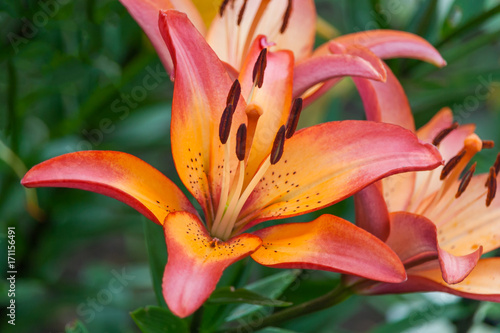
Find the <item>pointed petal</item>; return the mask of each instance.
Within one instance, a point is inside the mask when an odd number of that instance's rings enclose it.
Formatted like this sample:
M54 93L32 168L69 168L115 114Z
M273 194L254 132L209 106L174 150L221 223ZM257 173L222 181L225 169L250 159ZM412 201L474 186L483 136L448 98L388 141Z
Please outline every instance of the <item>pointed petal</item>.
M476 250L482 246L485 253L489 252L500 247L500 200L494 200L488 208L485 204L486 196L486 190L484 186L488 175L486 174L480 174L472 178L465 192L457 199L455 199L455 194L458 187L458 182L452 187L442 200L445 202L453 201L453 204L441 211L435 218L439 223L439 241L442 247L455 255L463 255ZM497 187L500 188L500 182L497 177Z
M261 240L256 236L249 234L243 234L224 242L209 236L203 224L195 215L184 212L176 212L167 216L164 225L165 235L169 257L165 270L163 280L163 293L167 304L172 312L178 316L185 317L191 314L200 307L213 291L225 268L236 261L253 253L261 244Z
M426 61L439 67L445 66L446 62L435 48L423 38L407 32L391 30L370 30L337 37L334 41L345 44L358 44L368 48L378 56L383 59L396 58L411 58Z
M338 217L330 215L323 215L312 222L302 223L285 224L269 227L255 232L263 241L262 246L251 257L262 265L280 268L294 268L317 269L352 274L375 280L390 282L400 282L405 280L406 276L404 268L397 256L382 241L365 231Z
M460 282L464 280L476 266L482 253L482 247L480 247L475 251L466 255L462 256L455 256L438 247L439 255L439 260L442 273L443 280L450 284L455 284Z
M398 126L388 124L363 121L343 121L322 124L299 131L285 143L283 156L279 162L269 168L246 203L239 217L247 222L253 220L251 225L267 219L298 215L325 207L350 196L373 182L391 174L413 170L431 169L441 164L441 157L433 146L420 143L412 133Z
M366 48L358 46L345 46L331 41L330 45L335 52L332 54L326 54L312 57L302 62L298 63L294 70L294 97L299 97L310 88L317 84L336 77L351 76L362 77L368 79L380 81L384 81L386 73L382 61ZM308 96L312 93L313 92L308 92Z
M25 187L60 187L75 188L103 194L123 202L135 209L155 223L162 224L168 213L181 210L197 214L195 209L177 186L156 169L138 158L122 152L106 151L83 151L67 154L50 159L35 166L25 175L21 182Z
M425 271L416 273L415 276L423 277L432 281L440 285L441 291L444 291L464 297L472 298L476 299L500 302L500 282L498 278L498 273L500 269L500 258L487 258L479 261L477 265L468 277L460 283L451 285L446 283L436 270Z
M398 125L415 132L415 127L413 117L408 100L401 85L388 66L384 64L387 75L386 82L378 82L361 78L353 78L362 99L364 106L366 115L368 120L390 123Z
M367 187L359 192L354 196L356 213L356 225L374 235L383 241L387 239L390 229L390 224L389 213L383 196L380 181Z
M434 224L429 220L423 216L404 212L400 212L391 214L391 229L390 234L386 242L399 256L407 269L438 258L443 277L446 282L451 284L460 282L473 270L477 263L482 252L480 249L464 256L455 256L438 247L437 234L437 230Z
M438 254L436 236L436 227L431 221L424 217L419 215L403 212L391 213L391 225L390 234L386 242L399 256L406 268L408 268L416 266L421 263L438 258Z
M255 88L251 100L247 101L250 107L254 105L258 106L262 111L262 115L258 118L248 159L246 170L248 177L252 177L260 164L265 157L270 154L275 137L280 127L286 123L289 116L292 100L293 72L294 59L292 53L288 51L281 51L275 52L267 51L267 65L264 72L264 78L262 88ZM268 45L265 37L259 36L255 41L240 74L240 80L242 88L242 95L249 96L251 92L253 84L252 79L253 68L259 54L264 47Z
M158 28L157 21L159 10L176 9L187 13L190 19L203 34L205 30L203 22L197 10L190 1L182 0L150 0L146 1L136 0L120 0L147 35L155 48L167 72L173 76L173 66L172 59Z
M280 32L289 1L278 1L260 0L246 1L245 9L241 17L241 24L237 24L244 0L236 0L225 8L223 16L217 15L214 19L207 35L207 39L209 43L222 60L230 64L235 68L239 70L255 38L259 35L265 35L281 49L289 50L293 52L298 61L310 55L314 43L316 14L313 0L292 1L291 13L284 33Z
M363 102L367 119L370 120L395 124L399 125L412 131L415 131L415 127L412 113L406 96L402 87L390 69L385 65L387 76L386 82L378 82L361 78L353 78ZM409 203L414 188L415 180L415 174L411 173L407 174L402 174L382 180L383 188L385 196L388 208L391 211L405 210ZM397 193L397 195L390 195L390 193Z
M475 268L467 278L460 283L452 285L447 284L441 277L441 273L439 269L409 273L407 281L399 284L378 284L370 288L358 291L363 294L380 294L399 293L418 292L437 291L450 293L462 297L485 301L500 302L500 280L497 275L500 269L500 258L488 258L480 260Z
M429 62L440 67L446 65L446 63L437 50L424 39L418 36L405 32L390 30L371 30L345 35L334 39L333 41L340 44L362 46L369 49L377 56L383 59L398 57L404 57L418 59ZM399 124L414 131L413 120L405 119L408 115L405 104L408 104L405 96L401 96L402 89L398 82L395 87L389 87L393 92L400 94L396 98L397 109L402 107L401 115L396 113L390 116L390 118L401 122ZM330 47L329 43L325 43L314 51L313 56L321 56L330 52ZM367 97L373 100L369 102L365 102L365 97L362 96L366 108L372 105L377 105L376 96L372 91L370 98L368 93ZM305 101L307 105L322 94L318 92L308 97ZM387 107L391 108L391 103L383 106L382 111ZM337 82L331 82L327 85L332 86ZM373 121L378 119L367 117ZM393 81L396 79L392 76L390 79ZM397 122L390 121L392 124ZM367 115L369 113L367 108Z
M171 135L172 141L172 152L177 170L182 181L202 206L209 223L213 215L213 207L216 207L217 201L211 203L211 199L218 200L222 182L219 168L223 164L224 153L218 134L221 116L226 106L227 95L233 82L229 78L224 66L207 44L202 36L189 21L185 14L174 11L163 11L160 15L160 30L171 52L174 56L174 63L176 71L174 93L172 105ZM246 122L244 100L240 98L233 120L230 141L231 147L235 147L235 135L239 125ZM238 162L235 155L231 154L231 164L234 171Z

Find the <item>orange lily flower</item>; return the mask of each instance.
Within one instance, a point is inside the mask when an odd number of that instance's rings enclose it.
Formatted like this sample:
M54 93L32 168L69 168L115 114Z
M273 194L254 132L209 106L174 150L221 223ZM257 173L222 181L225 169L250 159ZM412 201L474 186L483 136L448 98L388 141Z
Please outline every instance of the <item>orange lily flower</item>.
M483 149L493 147L493 141L482 141L474 132L476 127L471 124L459 126L453 122L453 115L450 109L444 108L426 125L415 132L421 141L437 145L447 164L432 171L414 172L388 177L365 189L355 196L357 224L383 240L397 253L407 269L408 280L400 284L369 283L359 285L358 292L365 294L399 293L423 291L441 291L469 298L500 302L500 281L497 276L500 269L500 258L480 258L482 254L500 248L500 201L493 201L498 185L497 175L500 169L500 153L489 173L474 175L476 163L460 178L467 165L474 155ZM387 82L384 91L372 90L374 100L381 101L368 108L378 115L380 121L397 124L414 131L413 117L402 88L397 81L392 83ZM400 110L390 109L379 112L380 106L392 100L402 101Z
M293 53L289 51L268 51L265 38L258 38L252 47L237 80L232 81L223 64L185 14L174 11L161 11L159 25L170 52L174 55L175 79L171 126L172 151L176 168L181 180L203 209L204 220L178 187L146 162L125 153L105 151L83 151L55 157L32 168L21 181L27 187L66 187L83 189L107 195L126 203L154 222L163 226L169 255L163 278L163 293L169 307L177 316L186 317L200 307L214 289L224 269L237 260L249 256L262 265L283 268L309 268L348 273L386 282L399 282L405 279L404 268L395 253L375 236L338 217L325 215L311 222L275 225L249 233L244 231L264 221L295 216L323 208L350 196L364 187L386 176L411 170L429 170L441 164L441 157L435 147L419 142L413 133L395 125L362 121L331 122L295 132L300 110L300 98L292 103L293 79Z
M232 77L236 78L243 67L255 39L263 35L274 44L274 50L289 50L294 53L295 61L293 98L302 97L306 106L333 86L344 76L356 77L355 84L363 91L384 88L374 84L395 79L394 75L381 59L400 57L414 58L427 61L437 66L444 66L446 63L437 51L424 39L411 33L389 30L375 30L350 34L333 39L313 51L316 23L316 12L313 0L251 0L220 0L218 10L211 1L209 6L206 1L188 0L120 0L143 29L156 49L167 71L173 76L174 66L168 49L163 42L160 30L156 24L156 18L160 10L173 9L185 12L223 62ZM396 100L392 105L383 106L395 109L398 105ZM205 27L206 22L210 23L209 30ZM370 95L364 95L363 100L367 99Z

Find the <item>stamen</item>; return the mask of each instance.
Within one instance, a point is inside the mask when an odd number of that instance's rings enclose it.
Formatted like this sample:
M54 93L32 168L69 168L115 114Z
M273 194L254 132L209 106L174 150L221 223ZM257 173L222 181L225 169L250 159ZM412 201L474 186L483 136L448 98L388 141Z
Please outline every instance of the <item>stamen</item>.
M495 145L493 140L483 140L482 143L482 148L485 149L490 149L494 148L494 144Z
M497 188L497 184L495 168L491 167L487 182L488 191L487 194L486 203L486 207L489 207L491 203L495 197Z
M233 108L232 104L229 104L224 110L223 114L222 114L220 123L219 128L219 137L222 144L226 144L227 140L228 140L231 128L233 113Z
M273 165L277 163L281 158L283 154L284 149L285 137L285 127L283 124L278 131L275 138L271 152L270 157L270 161L271 165Z
M237 78L233 83L231 87L227 97L226 106L232 105L232 110L234 114L234 112L237 106L241 93L241 86Z
M254 84L255 85L259 88L261 88L263 84L264 76L264 72L267 65L267 48L263 48L260 53L258 57L254 66L252 79Z
M243 18L244 13L246 8L247 2L247 0L244 0L244 2L239 12L238 17L237 23L238 27L240 25Z
M495 168L495 172L498 176L498 174L500 170L500 153L498 153L497 156L496 160L493 166Z
M474 163L471 167L466 173L462 179L456 194L455 197L455 198L459 198L464 192L468 186L471 180L476 168L477 163Z
M288 139L292 137L296 130L301 112L302 110L302 98L298 98L294 100L290 113L286 126L286 136L285 134L286 139Z
M457 122L454 122L451 126L439 132L433 140L432 144L435 146L438 146L444 138L459 126Z
M283 34L285 31L288 25L289 20L291 15L292 9L292 0L288 0L288 4L286 10L284 14L283 19L282 25L280 29L280 33Z
M219 9L219 15L222 17L224 13L226 7L230 0L223 0L223 1L220 6Z
M245 157L246 149L246 144L247 128L245 124L241 124L239 128L238 129L236 137L236 154L239 161L243 161Z
M450 173L459 163L466 153L466 149L462 149L462 151L458 154L449 160L447 164L443 167L440 177L440 180L444 180Z

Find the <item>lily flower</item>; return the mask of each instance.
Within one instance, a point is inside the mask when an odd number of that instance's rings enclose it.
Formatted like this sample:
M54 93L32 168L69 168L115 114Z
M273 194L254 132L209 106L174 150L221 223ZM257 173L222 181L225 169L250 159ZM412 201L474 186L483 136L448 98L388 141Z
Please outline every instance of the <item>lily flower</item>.
M159 55L167 71L174 77L174 67L170 53L163 41L160 30L156 24L156 18L160 10L173 9L185 12L219 57L232 77L236 78L241 70L256 38L263 35L274 44L274 50L289 50L293 52L295 61L293 98L302 97L306 106L327 91L344 76L351 76L356 78L355 82L364 100L369 98L368 90L385 88L376 84L395 79L394 75L381 59L404 57L427 61L440 67L446 64L436 49L424 39L411 33L391 30L376 30L354 33L336 38L313 50L316 24L316 12L313 0L219 0L219 8L212 2L193 0L148 0L120 0L148 36ZM385 107L395 108L397 103ZM204 23L210 23L208 31Z
M395 125L362 121L347 121L326 123L295 132L301 108L301 99L292 100L294 56L290 51L270 51L264 37L258 38L252 47L237 80L231 79L224 65L184 13L162 10L159 20L160 29L171 54L175 68L175 78L171 125L172 154L180 179L202 208L204 219L175 184L146 162L125 153L109 151L85 151L67 154L46 161L32 168L21 181L26 187L71 187L96 192L115 198L129 205L154 222L163 226L169 256L163 279L163 294L171 311L181 317L188 316L200 307L214 289L225 268L236 261L249 256L262 265L281 268L306 268L348 273L386 282L402 282L405 278L404 268L395 253L375 236L338 217L326 214L311 222L280 224L250 232L245 231L263 222L304 214L330 205L352 195L366 186L386 176L412 170L429 170L441 164L442 159L435 147L420 142L412 132Z
M500 169L500 153L489 173L474 176L476 163L466 170L468 164L475 154L483 149L493 147L493 141L482 141L474 132L476 127L471 124L459 126L453 122L453 115L450 109L444 108L426 125L416 132L420 140L436 145L447 164L432 171L416 172L391 176L363 190L355 196L357 225L369 231L384 241L399 255L407 270L408 281L398 284L376 283L362 283L355 287L360 294L377 294L434 291L441 291L473 299L500 302L500 281L497 276L500 269L500 257L491 257L480 259L481 255L492 251L500 247L500 201L494 201L498 185L497 175ZM402 113L397 117L390 113L383 113L383 120L411 128L413 124L411 113ZM398 95L398 90L393 89L392 98L402 100L407 98Z

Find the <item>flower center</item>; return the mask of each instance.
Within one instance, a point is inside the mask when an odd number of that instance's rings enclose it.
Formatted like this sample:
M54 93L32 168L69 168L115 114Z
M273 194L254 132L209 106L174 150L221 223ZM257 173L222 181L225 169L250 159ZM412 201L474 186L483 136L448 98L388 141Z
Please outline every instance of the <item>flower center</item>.
M257 123L262 112L261 108L251 102L254 90L262 87L266 65L267 49L263 48L255 64L253 74L253 83L246 110L248 126L240 123L236 136L235 154L239 162L231 182L232 169L230 171L231 150L229 138L232 126L232 118L241 93L238 80L234 82L227 99L227 105L222 115L219 130L219 137L224 149L224 161L222 173L222 181L220 198L215 217L211 229L212 236L224 240L230 239L237 223L240 212L255 188L270 166L279 162L283 154L285 140L293 136L296 129L302 106L301 98L294 100L287 124L280 127L275 136L270 154L261 162L259 167L251 179L245 179L248 160L248 152L252 146L253 136ZM241 230L242 224L236 226Z
M438 227L454 216L450 216L450 211L454 214L461 213L454 210L449 210L450 206L465 192L471 180L476 168L475 162L464 174L459 184L455 195L446 195L452 187L456 184L467 165L474 155L483 149L493 148L494 144L493 141L483 141L475 134L470 134L464 141L464 147L458 154L448 160L442 169L440 174L441 186L429 196L429 187L432 182L432 178L436 176L434 172L429 172L427 178L422 181L420 186L416 191L409 210L421 215L423 215L435 222ZM500 168L500 152L495 163L490 169L488 179L485 185L485 190L476 197L465 204L460 211L465 211L469 206L486 197L486 206L490 205L496 193L496 177ZM449 134L459 126L455 123L449 128L445 129L438 134L433 141L434 145L439 146L442 140Z

